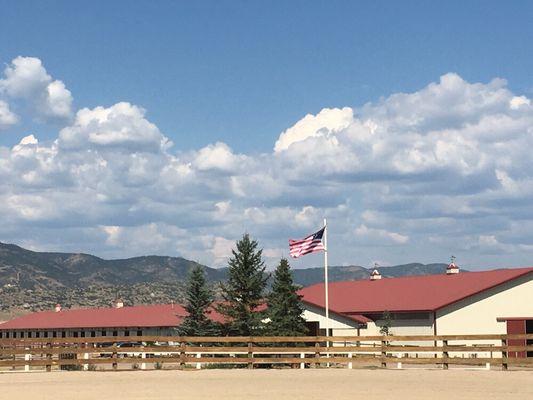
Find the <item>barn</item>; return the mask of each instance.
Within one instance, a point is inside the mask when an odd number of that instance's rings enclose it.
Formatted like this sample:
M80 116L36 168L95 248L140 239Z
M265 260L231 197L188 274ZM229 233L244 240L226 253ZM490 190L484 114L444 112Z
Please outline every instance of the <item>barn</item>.
M456 264L452 263L441 275L413 276L393 278L384 278L376 271L366 280L335 282L329 284L329 306L330 312L329 327L331 335L350 336L354 335L367 336L379 335L382 327L387 323L393 335L444 335L477 334L509 334L533 333L533 268L502 269L476 272L461 272ZM324 284L317 284L300 290L305 307L304 317L315 334L325 334L326 321L325 317Z
M31 313L11 320L0 325L0 338L38 338L103 337L110 336L175 335L178 327L187 313L181 305L173 304L126 306L119 300L114 303L113 307L101 308L62 309L60 305L56 306L54 310ZM220 315L213 311L209 316L216 321L222 320Z

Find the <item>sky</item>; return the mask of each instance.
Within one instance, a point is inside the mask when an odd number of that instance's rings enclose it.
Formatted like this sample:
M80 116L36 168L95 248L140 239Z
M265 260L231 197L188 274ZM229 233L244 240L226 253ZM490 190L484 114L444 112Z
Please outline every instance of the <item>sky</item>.
M36 250L86 252L105 257L126 257L147 254L182 256L216 267L224 266L236 240L246 231L259 241L269 267L288 254L287 239L302 237L319 229L325 216L329 222L329 263L339 265L391 265L410 262L447 262L453 253L459 264L471 269L530 265L533 254L533 175L529 149L533 143L533 54L533 5L529 2L450 1L445 3L415 2L296 1L290 2L229 1L45 2L0 0L0 219L0 240ZM322 265L321 254L292 261L295 268Z

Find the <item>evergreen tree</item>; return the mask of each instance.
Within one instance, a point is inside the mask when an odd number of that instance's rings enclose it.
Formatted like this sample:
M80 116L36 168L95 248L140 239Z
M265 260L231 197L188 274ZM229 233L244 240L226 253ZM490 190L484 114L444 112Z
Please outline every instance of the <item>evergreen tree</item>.
M264 273L265 267L262 258L262 250L257 248L258 242L251 239L246 233L236 244L236 249L232 250L232 256L228 263L228 278L226 283L221 285L223 302L218 309L227 319L226 327L229 334L240 336L258 335L261 331L263 314L258 309L264 300L264 292L268 276Z
M387 336L391 336L392 334L391 328L393 319L392 320L392 315L389 311L385 310L382 315L382 325L380 329L380 333L383 335Z
M204 272L202 266L195 266L189 273L186 291L186 301L185 308L188 313L179 328L180 334L190 336L212 336L218 333L217 327L209 318L210 308L214 299L213 291L207 286Z
M275 272L272 290L268 298L268 303L267 314L270 320L268 327L269 334L276 336L301 336L306 334L308 330L302 315L304 310L301 301L301 296L297 293L298 287L293 283L293 279L289 264L286 258L282 258Z

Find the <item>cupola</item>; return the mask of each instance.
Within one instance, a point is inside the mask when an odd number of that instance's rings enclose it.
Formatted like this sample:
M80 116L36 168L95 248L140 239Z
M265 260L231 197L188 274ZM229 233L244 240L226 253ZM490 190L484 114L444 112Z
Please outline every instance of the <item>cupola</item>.
M370 276L370 279L371 281L380 280L382 277L376 267L372 272Z
M457 264L455 263L456 257L454 256L451 257L451 261L450 263L446 269L446 273L447 275L458 274L459 272L459 268Z

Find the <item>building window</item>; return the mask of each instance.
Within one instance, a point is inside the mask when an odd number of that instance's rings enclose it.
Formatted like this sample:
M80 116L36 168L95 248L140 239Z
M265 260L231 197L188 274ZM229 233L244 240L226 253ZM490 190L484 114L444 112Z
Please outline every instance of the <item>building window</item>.
M6 332L6 338L9 339L10 337L10 336L9 332Z
M48 331L45 331L44 334L44 338L48 338Z
M75 338L77 338L79 336L79 332L78 331L74 331L73 336Z
M54 338L58 337L57 336L57 332L55 331L53 331L52 336Z
M91 331L90 336L92 337L96 337L96 332L95 331Z
M3 337L3 332L0 332L0 339L4 338Z
M21 331L23 332L20 332L20 337L23 338L25 337L25 332Z
M85 331L81 331L81 337L85 337Z
M40 336L40 331L38 331L35 333L35 337L38 338L40 338L41 334Z
M118 331L114 330L113 332L113 336L118 336Z
M106 331L104 330L101 331L101 336L104 337L106 336Z
M142 336L142 330L137 330L137 336Z
M125 336L130 336L130 331L129 330L125 330L124 333Z
M321 328L320 330L319 328L319 336L326 336L326 330L325 328ZM333 336L333 329L331 328L328 329L329 333L329 336Z

